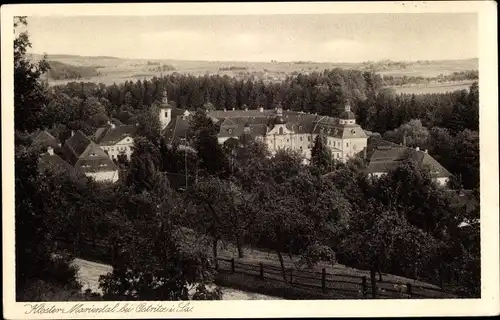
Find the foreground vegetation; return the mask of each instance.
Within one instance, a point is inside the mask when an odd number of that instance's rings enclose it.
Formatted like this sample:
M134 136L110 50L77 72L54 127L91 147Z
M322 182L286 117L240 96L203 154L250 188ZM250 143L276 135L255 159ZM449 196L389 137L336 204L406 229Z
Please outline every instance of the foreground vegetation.
M223 108L265 105L270 107L280 100L291 109L336 116L347 99L351 100L362 125L379 132L392 141L424 146L450 164L450 170L463 177L457 183L474 190L474 196L479 200L478 113L478 90L475 84L469 90L442 95L416 96L398 96L383 89L376 74L353 71L332 70L292 79L279 85L237 81L226 77L194 77L175 75L149 81L110 86L79 83L48 89L39 78L49 67L45 60L35 64L25 57L29 43L27 34L20 34L15 42L15 66L16 190L16 292L18 300L42 300L48 297L32 289L37 280L78 289L68 255L54 256L56 237L74 239L77 244L87 239L105 240L113 245L113 272L101 279L102 300L156 300L221 299L221 291L212 289L216 277L213 271L214 258L218 257L217 240L234 243L241 258L245 256L245 245L275 252L286 283L284 255L299 255L304 266L311 267L321 261L338 261L345 265L434 282L454 278L458 284L454 291L463 296L476 297L480 295L480 257L478 224L460 229L460 222L479 218L479 208L468 212L455 193L444 190L434 183L430 172L408 159L386 176L373 181L363 173L363 161L357 158L347 164L334 163L321 135L315 140L311 165L304 165L299 155L284 150L271 158L263 145L243 135L235 144L222 146L217 143L217 128L202 109L212 105ZM88 134L112 117L117 117L125 123L139 123L139 134L130 163L123 163L120 183L113 185L97 184L85 177L70 175L53 170L39 171L37 163L41 150L34 149L27 134L45 127L62 140L78 128ZM165 87L178 106L196 109L187 141L196 150L188 154L161 138L155 105ZM181 193L170 185L167 173L191 175L197 171L197 182L184 187ZM193 239L186 230L192 230L204 236ZM26 23L21 17L16 23Z

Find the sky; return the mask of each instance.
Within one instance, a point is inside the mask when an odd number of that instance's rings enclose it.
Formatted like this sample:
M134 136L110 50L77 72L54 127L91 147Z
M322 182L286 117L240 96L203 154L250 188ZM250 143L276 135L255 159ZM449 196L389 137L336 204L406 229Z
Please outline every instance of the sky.
M28 16L28 27L33 53L68 54L91 56L111 56L136 59L165 59L227 61L271 61L360 62L386 59L397 60L436 60L478 58L478 26L477 15L473 13L414 13L386 14L370 13L366 14L307 14L228 16L207 15L203 16L96 16L47 17Z

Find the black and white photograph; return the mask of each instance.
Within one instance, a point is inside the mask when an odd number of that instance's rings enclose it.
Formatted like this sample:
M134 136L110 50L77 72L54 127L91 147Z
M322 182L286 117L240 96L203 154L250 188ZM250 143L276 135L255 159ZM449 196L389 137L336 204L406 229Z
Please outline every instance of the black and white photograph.
M2 100L4 275L12 286L3 291L12 306L6 318L131 317L194 317L210 306L211 317L230 315L216 305L233 306L232 316L257 316L257 300L264 304L258 315L278 316L303 315L342 315L339 308L350 306L348 315L378 315L362 306L370 300L392 310L386 316L428 312L464 312L467 303L479 303L468 314L498 314L498 123L496 42L496 3L492 2L439 2L374 3L353 7L346 3L290 4L248 4L177 4L39 5L2 7L2 51L2 70ZM313 311L307 301L334 306Z

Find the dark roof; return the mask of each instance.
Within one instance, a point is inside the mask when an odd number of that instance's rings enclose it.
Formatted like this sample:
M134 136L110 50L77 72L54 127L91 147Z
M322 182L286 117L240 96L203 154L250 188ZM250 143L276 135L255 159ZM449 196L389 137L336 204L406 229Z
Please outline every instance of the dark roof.
M448 177L452 175L440 164L426 152L402 146L392 146L382 145L375 148L369 159L369 163L366 169L366 173L386 173L397 168L402 162L406 156L410 156L415 162L422 166L427 166L435 177Z
M367 152L366 156L369 160L370 159L375 150L379 147L392 147L396 148L400 147L400 145L380 138L375 136L370 136L367 141Z
M134 137L137 132L137 125L122 125L120 126L116 126L114 127L108 126L102 130L104 128L99 128L94 135L95 140L97 144L104 145L110 145L115 144L120 141L126 137Z
M344 111L339 117L340 119L351 120L355 120L355 114L351 111Z
M279 117L276 117L275 122L277 124L285 124L286 122L285 118L281 116L277 116Z
M209 111L208 114L216 118L221 118L246 117L265 117L271 115L275 113L275 110L271 109L266 109L262 111L261 111L257 110L229 110L225 111L221 110Z
M65 141L63 148L63 152L67 160L70 164L75 165L78 159L83 153L87 148L91 142L89 138L79 130L73 134L70 138Z
M310 133L319 134L323 128L325 135L341 138L368 138L363 129L358 124L348 125L341 125L338 118L308 114L303 112L289 111L284 111L282 116L277 116L276 110L272 109L267 109L262 111L256 110L252 110L208 111L207 115L216 121L215 122L220 128L218 137L236 137L242 134L245 126L251 127L251 134L255 136L264 136L276 123L285 124L288 129L298 133ZM164 133L166 138L171 142L175 139L183 138L189 127L189 117L183 117L183 109L176 109L176 115L172 114L172 120L165 129Z
M53 136L48 132L44 130L37 133L32 142L32 146L40 147L44 147L45 148L50 146L51 147L55 149L59 147L60 146L60 142Z
M38 165L39 170L43 171L46 170L54 170L58 172L62 172L73 173L75 172L73 167L59 156L55 154L44 153L40 158Z
M177 139L184 139L185 136L189 128L189 117L178 116L172 119L172 120L167 126L164 131L164 134L166 138L169 142L172 142Z
M117 126L124 125L124 123L122 123L119 119L115 118L111 118L111 123L115 124Z

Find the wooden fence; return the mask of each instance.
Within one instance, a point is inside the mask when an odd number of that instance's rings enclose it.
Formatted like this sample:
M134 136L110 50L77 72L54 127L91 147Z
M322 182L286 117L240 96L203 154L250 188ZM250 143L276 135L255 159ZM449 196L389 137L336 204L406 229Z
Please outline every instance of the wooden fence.
M328 273L324 267L321 272L301 269L286 268L285 275L288 285L299 288L311 290L317 290L326 294L336 291L350 297L357 298L438 298L452 298L455 297L436 286L426 285L419 285L390 281L378 281L374 271L368 276L356 276L338 273ZM284 282L282 271L279 266L261 263L255 264L241 262L234 259L218 258L216 265L217 271L252 276L264 281L268 280ZM87 239L76 244L61 238L57 238L57 246L62 249L68 249L81 258L111 264L113 260L113 253L112 246L105 242L99 241L92 242Z
M331 293L335 291L347 296L355 298L418 298L449 298L453 296L436 287L411 284L412 283L400 283L392 281L378 281L373 271L370 277L336 273L328 273L324 267L321 272L299 269L287 268L285 271L286 283L293 287L319 291L326 294ZM244 263L234 259L217 258L217 271L227 272L255 277L263 281L270 280L274 281L285 282L281 268L278 266L260 263L256 264Z

